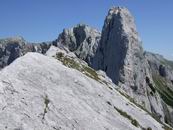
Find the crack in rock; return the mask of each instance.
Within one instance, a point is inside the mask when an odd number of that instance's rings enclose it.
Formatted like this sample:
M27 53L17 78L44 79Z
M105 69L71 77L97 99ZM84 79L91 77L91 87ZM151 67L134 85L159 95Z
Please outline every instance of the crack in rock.
M44 102L45 106L43 116L42 118L44 121L45 117L45 116L49 108L48 106L50 102L50 99L49 101L47 94L44 99Z

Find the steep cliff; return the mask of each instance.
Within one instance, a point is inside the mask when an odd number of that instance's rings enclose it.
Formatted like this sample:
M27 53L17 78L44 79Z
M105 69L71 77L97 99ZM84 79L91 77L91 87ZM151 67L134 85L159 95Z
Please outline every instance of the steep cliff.
M155 89L158 91L163 101L162 102L163 108L164 108L163 110L165 114L164 119L166 123L168 123L173 126L173 62L166 59L162 56L158 54L154 54L149 52L145 52L145 56L150 66L150 71L152 75L155 85Z
M118 7L114 7L109 10L104 23L101 39L97 52L94 58L93 68L98 69L105 71L107 75L111 78L113 82L121 87L130 97L134 98L135 101L140 104L149 111L156 114L162 121L164 116L163 112L163 108L161 102L158 92L153 89L154 87L152 76L149 71L149 66L147 61L144 56L144 52L142 46L141 41L138 35L135 24L134 19L130 12L125 8Z

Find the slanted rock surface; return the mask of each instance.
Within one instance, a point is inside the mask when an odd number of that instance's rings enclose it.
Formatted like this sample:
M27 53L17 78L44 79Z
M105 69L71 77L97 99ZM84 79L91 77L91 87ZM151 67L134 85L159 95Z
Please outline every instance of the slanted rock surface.
M163 126L154 119L146 112L139 108L124 97L115 89L115 84L109 87L105 84L92 79L78 71L77 70L65 67L61 62L56 59L52 58L36 53L28 53L24 56L19 58L1 71L0 76L0 129L15 130L15 129L26 130L55 130L60 129L64 130L79 129L86 130L90 129L99 130L105 129L124 130L137 130L150 128L153 130L164 130Z

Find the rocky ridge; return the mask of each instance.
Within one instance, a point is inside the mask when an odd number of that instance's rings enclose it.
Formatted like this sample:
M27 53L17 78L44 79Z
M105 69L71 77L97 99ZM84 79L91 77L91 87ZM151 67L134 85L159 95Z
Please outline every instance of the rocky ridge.
M94 57L100 41L101 33L95 29L88 26L89 25L82 24L78 24L78 25L72 28L68 29L64 29L62 33L59 36L57 40L53 42L53 45L60 47L60 46L64 46L70 50L70 51L75 53L79 58L85 61L91 66L93 62L93 57Z
M17 58L21 56L22 56L28 52L38 52L44 54L48 50L50 45L48 45L50 44L45 42L36 44L37 43L30 43L24 40L24 38L20 37L10 37L12 38L0 39L0 68L2 68L10 64Z
M63 62L54 58L35 53L27 53L26 55L19 58L1 71L0 76L0 114L0 129L17 130L15 129L26 130L53 130L60 129L64 130L77 129L93 129L97 130L108 129L122 130L126 129L131 130L149 129L156 130L163 130L168 127L159 123L146 112L137 107L137 106L124 97L116 90L117 86L112 83L109 87L103 82L99 82L70 67L63 66ZM102 77L107 82L111 81ZM66 65L71 64L70 60Z
M162 121L164 116L163 112L163 108L161 104L161 100L158 93L153 91L151 87L153 83L152 77L149 71L149 66L147 61L144 56L144 52L142 46L141 41L138 35L135 24L134 19L130 12L126 8L114 7L109 10L109 11L104 23L101 39L95 58L93 66L96 69L100 69L106 72L106 73L112 80L116 84L122 87L123 90L135 100L149 111L155 113Z
M164 118L165 122L166 122L172 125L173 123L173 81L172 83L173 79L173 62L166 59L162 56L158 54L154 54L149 52L145 52L145 57L147 60L150 66L150 71L152 75L155 85L155 90L157 90L161 96L163 100L162 104L164 109L163 110L165 114Z
M154 114L155 118L156 118L173 126L172 92L173 76L173 65L171 61L169 61L158 55L144 52L141 41L136 28L133 16L131 14L126 8L120 7L114 7L109 10L105 20L103 28L101 33L95 29L83 24L80 24L69 29L64 29L63 31L56 40L49 43L32 44L28 44L25 40L21 38L17 38L13 40L6 39L0 40L1 45L0 50L2 50L0 62L1 62L1 68L9 64L17 58L29 52L34 52L45 53L49 49L48 54L55 55L57 51L67 52L74 57L84 60L86 64L95 69L104 71L109 78L117 85L120 87L120 91L128 95L128 96L132 101L141 105L139 106ZM83 71L79 65L76 69L80 71ZM48 48L53 45L60 49L54 48ZM61 59L61 62L66 62L67 59Z

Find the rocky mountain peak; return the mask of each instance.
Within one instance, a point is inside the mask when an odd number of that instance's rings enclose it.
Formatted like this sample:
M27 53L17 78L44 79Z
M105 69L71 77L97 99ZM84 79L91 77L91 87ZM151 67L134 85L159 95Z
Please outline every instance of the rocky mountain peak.
M105 71L107 75L111 78L114 83L118 85L129 95L148 110L153 112L163 117L161 103L156 101L158 97L158 93L152 94L155 96L151 96L150 94L153 85L152 77L149 71L149 66L144 56L144 52L142 46L141 41L137 32L133 16L126 8L118 7L112 7L109 11L106 17L102 31L101 39L95 57L93 64L93 68L98 69Z
M109 9L108 14L107 16L110 17L108 16L115 15L119 15L120 16L127 15L131 17L133 17L130 12L127 8L118 6L119 7L113 7Z
M0 39L0 43L2 47L4 44L16 44L25 45L26 43L26 42L23 37L19 36L16 36L12 37L7 37L9 38Z
M112 25L114 22L112 21L116 21L117 26L119 22L119 25L121 25L123 30L128 33L131 34L132 32L134 36L138 37L137 34L136 28L135 21L133 16L127 8L123 7L112 7L108 12L108 14L105 20L105 23L109 24L111 21ZM134 35L135 34L137 35Z
M21 36L15 36L13 37L7 38L8 40L13 41L25 41L23 37Z
M88 62L89 66L90 65L92 64L92 60L94 56L98 45L100 41L101 33L97 30L87 25L83 24L79 24L73 27L68 29L64 29L62 33L60 34L58 38L54 43L55 46L63 46L67 47L70 51L74 52L79 58L84 60Z
M4 39L0 39L0 69L10 64L16 59L21 56L22 56L28 52L37 52L44 53L48 50L49 46L48 44L44 43L40 43L36 44L28 43L23 37L19 36L15 36L15 37L6 38Z
M135 58L135 57L140 60L143 55L143 50L142 48L140 39L137 33L136 28L133 17L130 13L126 8L118 7L114 7L109 10L107 17L106 15L106 17L103 28L102 33L101 39L100 46L98 50L98 54L96 59L98 59L94 65L95 68L100 69L100 68L106 71L108 75L113 81L113 82L118 83L120 80L124 82L123 80L127 73L124 73L125 70L129 72L129 76L133 70L132 70Z
M93 39L91 39L97 37L99 38L101 34L100 33L99 31L85 24L77 24L77 25L73 27L68 29L64 29L63 31L59 36L57 40L57 43L60 43L68 47L69 49L69 50L73 51L77 50L80 45L85 42L87 42L89 44L91 43Z

